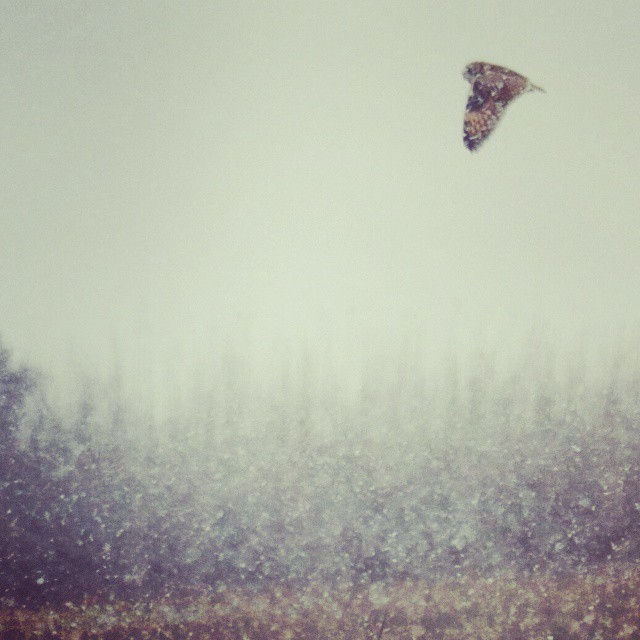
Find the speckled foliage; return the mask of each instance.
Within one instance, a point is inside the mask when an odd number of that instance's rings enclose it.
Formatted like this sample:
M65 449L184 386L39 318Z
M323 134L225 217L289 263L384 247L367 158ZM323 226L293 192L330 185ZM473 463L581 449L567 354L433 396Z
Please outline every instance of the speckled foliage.
M14 609L0 613L0 638L55 638L63 640L199 639L242 640L316 640L321 637L339 640L491 640L495 638L514 640L594 640L617 640L637 638L640 633L638 614L640 603L640 568L612 565L587 572L572 572L559 575L544 573L528 576L507 572L488 579L469 574L435 584L411 580L399 583L375 584L359 590L345 584L324 588L317 586L298 589L277 587L256 592L232 590L215 596L193 595L179 599L162 599L145 606L123 604L74 606L70 603L60 611L43 610L35 612Z

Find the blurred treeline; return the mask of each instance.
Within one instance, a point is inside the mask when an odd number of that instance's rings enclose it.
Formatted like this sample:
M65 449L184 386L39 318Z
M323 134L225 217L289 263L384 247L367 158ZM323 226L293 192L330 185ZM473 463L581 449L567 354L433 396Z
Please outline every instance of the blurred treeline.
M189 411L174 414L161 428L142 418L118 387L84 392L73 412L62 415L51 407L36 373L13 365L8 350L0 349L0 599L7 604L33 606L100 599L141 600L197 589L220 591L233 587L257 588L266 584L348 583L356 587L413 577L430 580L470 572L489 574L505 569L527 572L581 570L602 562L640 562L640 371L632 348L621 348L601 359L601 369L595 373L580 354L561 364L550 347L535 342L500 372L491 353L485 351L463 368L453 359L440 379L431 379L406 357L390 375L377 376L373 365L362 379L355 401L339 391L339 383L314 383L311 365L272 397L257 397L233 367L214 393L204 389Z

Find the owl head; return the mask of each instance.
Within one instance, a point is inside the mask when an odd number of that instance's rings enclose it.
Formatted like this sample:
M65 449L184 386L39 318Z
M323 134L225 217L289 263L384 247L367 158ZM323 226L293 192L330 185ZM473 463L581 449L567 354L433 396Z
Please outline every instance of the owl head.
M466 66L463 72L463 76L466 80L472 84L479 77L486 73L486 63L480 62L472 62Z

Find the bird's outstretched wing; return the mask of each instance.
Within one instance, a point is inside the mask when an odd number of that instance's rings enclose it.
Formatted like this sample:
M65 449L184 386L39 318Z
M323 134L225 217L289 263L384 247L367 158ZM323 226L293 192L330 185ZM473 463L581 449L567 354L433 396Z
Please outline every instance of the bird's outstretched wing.
M464 117L464 144L470 151L474 151L491 133L497 125L504 111L504 106L490 98L483 99L476 95L472 94L467 101L467 105Z
M507 68L483 62L476 62L468 64L462 76L471 84L471 93L467 101L464 119L464 133L463 138L465 146L471 151L477 149L491 133L497 125L508 104L519 95L528 91L543 90L530 82L527 78Z

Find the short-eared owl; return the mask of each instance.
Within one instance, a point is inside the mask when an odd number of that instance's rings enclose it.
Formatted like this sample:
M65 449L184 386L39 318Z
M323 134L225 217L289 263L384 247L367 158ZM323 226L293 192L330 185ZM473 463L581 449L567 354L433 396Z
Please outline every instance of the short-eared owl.
M514 98L526 92L544 89L533 84L525 77L507 68L483 62L473 62L466 66L463 74L464 78L471 84L471 93L468 99L464 119L464 144L470 151L474 151L489 135L494 129L507 106Z

